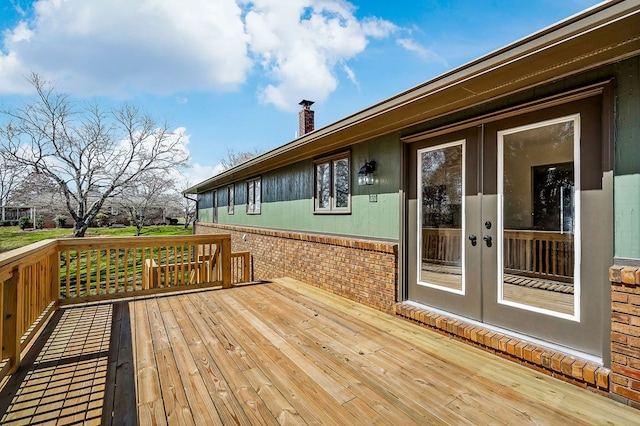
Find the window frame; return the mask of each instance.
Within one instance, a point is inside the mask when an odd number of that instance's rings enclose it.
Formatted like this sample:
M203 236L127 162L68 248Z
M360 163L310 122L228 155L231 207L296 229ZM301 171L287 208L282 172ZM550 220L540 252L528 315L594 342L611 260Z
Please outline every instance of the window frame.
M246 213L249 215L261 215L262 188L261 182L262 178L260 177L256 177L258 178L248 179L246 184L247 186L247 194ZM258 197L256 197L256 192L258 192Z
M314 166L313 171L314 175L313 200L313 214L351 214L351 193L352 189L351 172L351 163L350 152L346 151L331 156L320 158L314 161ZM346 198L347 206L343 207L337 206L336 173L336 164L346 160L347 164L347 171L346 182L348 182L348 189ZM318 177L318 171L320 166L328 166L329 180L329 198L327 207L321 207L319 193L321 192L319 187L320 181Z
M235 199L235 188L234 184L227 186L227 211L228 215L233 215L234 213Z

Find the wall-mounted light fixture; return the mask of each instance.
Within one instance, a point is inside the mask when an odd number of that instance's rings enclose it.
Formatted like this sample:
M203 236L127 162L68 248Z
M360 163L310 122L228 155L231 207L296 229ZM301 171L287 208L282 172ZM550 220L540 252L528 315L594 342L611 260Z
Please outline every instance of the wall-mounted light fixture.
M372 185L374 182L374 178L373 174L376 165L375 161L367 161L360 169L358 175L358 185Z

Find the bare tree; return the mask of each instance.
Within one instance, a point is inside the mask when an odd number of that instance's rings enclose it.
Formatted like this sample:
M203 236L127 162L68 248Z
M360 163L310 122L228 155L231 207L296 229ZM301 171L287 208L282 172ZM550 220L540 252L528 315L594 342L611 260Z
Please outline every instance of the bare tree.
M188 229L189 225L195 221L196 217L196 200L188 197L188 195L184 192L192 185L186 180L183 185L180 185L180 189L179 193L175 194L175 203L180 209L185 221L184 225L184 229Z
M167 199L170 192L175 193L173 179L168 176L162 176L155 173L142 174L137 180L137 184L127 187L120 196L120 204L129 214L130 223L136 227L136 236L139 236L143 227L147 224L148 216L151 209L165 209ZM165 219L163 213L163 220Z
M5 150L0 148L0 205L7 205L12 197L15 197L15 190L24 180L27 173L26 168L24 165L11 161L11 158Z
M35 73L28 79L37 92L36 101L3 111L8 123L0 128L0 138L11 160L47 177L56 182L65 201L66 209L75 222L74 236L81 237L109 197L120 195L126 189L136 184L141 176L151 174L161 175L186 164L189 154L182 144L182 134L170 131L166 124L159 124L151 116L128 104L116 109L106 109L97 104L79 104L65 94L56 92L54 86Z
M253 158L258 156L263 153L256 149L252 152L247 151L245 152L240 152L236 153L233 149L228 149L226 158L221 160L221 164L223 168L223 170L227 170L252 159Z

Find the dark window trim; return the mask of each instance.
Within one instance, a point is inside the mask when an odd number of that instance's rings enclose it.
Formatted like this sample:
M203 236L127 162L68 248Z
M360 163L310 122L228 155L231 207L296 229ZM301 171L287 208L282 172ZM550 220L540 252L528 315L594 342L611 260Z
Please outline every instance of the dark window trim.
M235 199L235 186L236 185L232 184L227 186L227 212L229 215L233 215L234 213Z
M246 182L247 192L246 213L249 215L261 215L262 193L262 177L255 177L257 178L248 179ZM260 202L256 203L255 196L255 182L259 183L259 188L260 194L259 201ZM249 209L250 205L249 201L253 195L253 207L254 205L253 211ZM250 183L254 183L254 189L253 194L249 189Z
M340 215L351 214L351 201L352 189L351 168L352 164L350 151L343 151L338 153L316 159L313 163L313 215ZM336 162L345 159L348 161L348 175L349 188L347 202L349 207L335 207L335 183L334 168ZM329 164L330 182L329 207L320 209L318 201L318 182L317 167L322 164Z

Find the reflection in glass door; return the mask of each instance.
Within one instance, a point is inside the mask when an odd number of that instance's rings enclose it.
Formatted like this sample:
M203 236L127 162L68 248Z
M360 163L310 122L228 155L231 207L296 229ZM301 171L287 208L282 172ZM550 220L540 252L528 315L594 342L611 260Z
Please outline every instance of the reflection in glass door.
M419 224L418 265L418 284L464 295L464 246L463 242L464 228L464 140L418 151L418 200L419 204L418 219Z
M580 180L577 159L579 151L579 116L577 115L498 132L498 183L499 203L498 210L501 235L499 239L498 255L498 303L559 317L579 321L579 308L580 280L576 260L580 258L580 206L578 194Z

